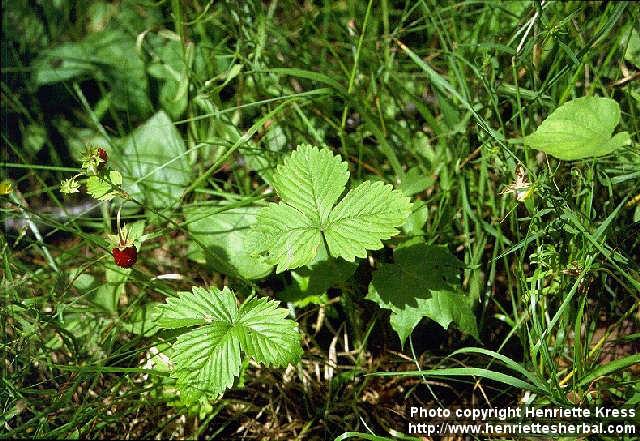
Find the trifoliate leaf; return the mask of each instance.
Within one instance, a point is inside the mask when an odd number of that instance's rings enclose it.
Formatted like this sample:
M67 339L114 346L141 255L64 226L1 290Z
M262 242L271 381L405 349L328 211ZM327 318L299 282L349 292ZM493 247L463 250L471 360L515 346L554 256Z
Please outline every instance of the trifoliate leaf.
M357 257L365 257L367 249L378 249L383 246L381 241L398 233L397 227L403 224L412 209L409 199L381 182L374 183L367 181L351 191L338 203L349 176L348 165L329 150L306 145L302 145L288 157L273 175L273 187L282 200L279 204L271 204L259 212L256 225L252 229L253 248L256 254L265 255L267 261L277 265L277 272L310 264L327 241L330 255L352 261Z
M118 193L112 190L113 188L112 184L108 181L96 175L91 176L87 179L86 186L87 192L93 197L101 201L108 201L114 198Z
M375 272L366 298L375 302L381 307L392 310L391 325L398 334L402 343L423 317L429 317L445 328L453 321L464 332L477 336L477 328L470 301L459 289L458 273L463 265L444 248L425 244L417 244L396 249L393 264L384 264Z
M296 322L286 318L288 310L278 307L277 302L263 298L251 298L238 308L234 293L226 287L221 291L213 287L210 291L195 286L191 292L179 292L178 297L168 299L167 303L157 307L157 323L159 328L171 329L198 326L179 336L172 348L173 376L180 391L182 401L195 400L202 396L217 397L233 384L234 378L238 376L241 364L241 351L255 360L270 365L283 366L297 361L301 354L300 337Z
M564 104L547 117L534 133L524 138L523 142L530 147L535 148L562 160L574 160L605 155L610 153L618 148L631 142L628 132L620 132L612 137L612 133L620 120L620 109L617 102L609 98L593 97L583 97L575 99Z

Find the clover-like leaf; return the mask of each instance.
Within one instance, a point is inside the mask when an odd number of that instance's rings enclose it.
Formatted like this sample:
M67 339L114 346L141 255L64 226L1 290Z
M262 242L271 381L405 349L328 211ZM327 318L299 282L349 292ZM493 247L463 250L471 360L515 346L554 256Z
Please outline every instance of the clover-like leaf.
M398 248L394 251L394 264L384 264L375 272L366 298L375 302L381 307L393 311L389 321L403 343L423 317L429 317L446 329L451 322L455 323L459 329L477 337L477 326L469 298L462 293L458 286L458 274L462 266L461 262L448 252L445 248L422 243Z
M282 200L277 204L273 203L259 211L256 224L252 228L253 247L255 254L265 255L268 262L277 265L277 273L312 263L326 242L330 255L352 261L357 257L365 257L367 250L382 248L382 241L398 233L397 228L403 224L411 212L411 202L401 192L381 182L366 181L350 191L342 200L338 201L345 188L349 175L347 163L327 149L321 149L308 145L301 145L279 166L273 176L273 187Z
M610 153L618 148L631 142L628 132L620 132L612 137L613 131L620 121L620 109L618 103L612 99L597 97L584 97L575 99L564 104L552 112L533 134L523 138L523 142L530 147L538 149L559 159L566 160L574 160L605 155Z
M180 335L172 347L173 376L183 401L193 401L202 396L217 397L232 385L240 370L242 352L257 361L268 365L283 366L297 361L301 354L300 337L296 322L286 318L288 310L277 307L277 302L263 298L250 298L238 308L234 293L226 287L222 291L212 287L210 291L195 286L191 292L179 292L178 297L168 299L167 303L157 306L155 322L159 328L170 329L196 327Z

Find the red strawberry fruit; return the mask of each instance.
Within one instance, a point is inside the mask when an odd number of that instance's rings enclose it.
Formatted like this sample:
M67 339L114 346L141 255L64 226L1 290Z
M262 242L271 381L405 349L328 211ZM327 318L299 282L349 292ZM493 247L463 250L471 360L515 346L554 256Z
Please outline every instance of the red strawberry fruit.
M137 249L134 245L126 247L116 247L112 249L112 254L114 261L119 267L124 268L130 268L136 263L137 259Z
M98 148L98 155L101 160L105 163L108 161L108 156L106 150L102 148Z
M102 171L104 171L106 167L106 164L108 160L108 156L106 150L102 148L98 148L97 150L97 154L100 159L100 161L97 165L97 170Z

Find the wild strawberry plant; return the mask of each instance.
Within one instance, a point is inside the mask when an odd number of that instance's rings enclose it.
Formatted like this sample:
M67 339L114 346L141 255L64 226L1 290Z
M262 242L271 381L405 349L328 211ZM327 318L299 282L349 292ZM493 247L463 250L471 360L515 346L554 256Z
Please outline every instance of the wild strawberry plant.
M355 257L366 257L367 250L375 250L383 247L381 240L388 239L398 233L398 228L404 223L411 212L411 202L401 192L382 182L366 181L351 190L342 198L349 175L347 163L327 149L321 149L308 145L301 145L279 166L273 177L273 187L282 201L270 204L259 212L253 229L252 246L255 254L264 256L266 261L277 266L277 272L308 265L314 261L320 249L326 246L330 256L343 258L348 261L354 261Z
M169 299L157 308L157 324L160 329L174 329L193 328L181 334L171 348L172 375L175 379L183 402L198 401L201 397L215 398L231 386L240 371L243 353L257 362L270 366L284 366L298 361L301 355L300 336L296 322L286 317L290 311L278 307L278 302L264 298L249 297L238 306L235 294L228 288L220 290L214 287L209 290L194 286L191 292L180 292L177 297Z

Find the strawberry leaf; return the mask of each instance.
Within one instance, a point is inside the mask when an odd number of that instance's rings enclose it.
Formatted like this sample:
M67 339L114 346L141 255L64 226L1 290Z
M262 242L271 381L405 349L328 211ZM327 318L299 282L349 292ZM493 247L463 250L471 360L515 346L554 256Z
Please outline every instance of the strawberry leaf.
M112 199L119 194L117 191L112 191L113 187L111 183L107 180L97 175L93 175L88 178L86 182L86 189L89 194L96 199L102 201L108 201Z
M352 261L357 257L365 257L367 250L383 248L381 240L387 239L398 233L397 228L403 224L411 212L411 202L401 192L381 182L365 182L349 192L342 200L338 201L345 188L349 175L347 163L332 154L330 150L302 144L279 166L273 177L273 186L282 201L277 204L273 203L261 210L252 229L252 247L255 253L265 256L267 262L277 265L277 273L309 264L315 260L326 242L330 256Z
M459 288L458 274L463 264L444 248L425 244L417 244L398 248L394 251L394 264L384 264L375 272L366 298L375 302L381 307L392 311L390 322L403 344L413 330L424 317L431 318L446 329L452 321L462 331L477 337L477 327L470 300Z
M281 366L297 362L301 355L300 337L296 322L286 318L288 310L277 307L277 302L263 298L250 298L238 308L234 293L228 288L206 290L195 286L191 292L180 292L176 298L169 298L166 304L159 305L156 310L156 323L161 329L195 328L180 335L172 347L173 375L183 401L196 400L203 396L215 398L231 387L240 370L242 352L257 361L268 365Z

